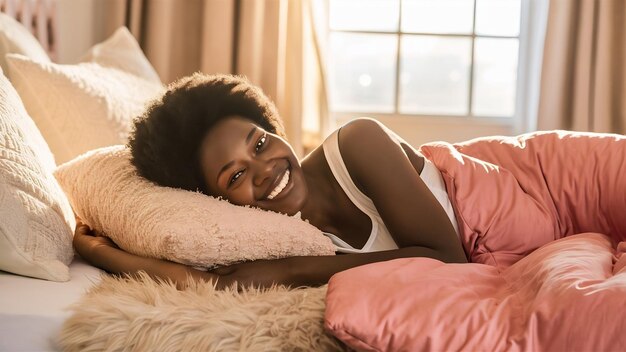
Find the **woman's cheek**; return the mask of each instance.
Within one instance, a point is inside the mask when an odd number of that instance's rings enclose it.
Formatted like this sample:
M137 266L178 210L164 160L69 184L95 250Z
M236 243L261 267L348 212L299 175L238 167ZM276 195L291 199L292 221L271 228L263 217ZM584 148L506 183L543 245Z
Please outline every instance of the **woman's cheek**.
M233 190L229 196L229 200L233 203L237 205L255 205L255 200L253 191L248 187L238 187L237 189Z

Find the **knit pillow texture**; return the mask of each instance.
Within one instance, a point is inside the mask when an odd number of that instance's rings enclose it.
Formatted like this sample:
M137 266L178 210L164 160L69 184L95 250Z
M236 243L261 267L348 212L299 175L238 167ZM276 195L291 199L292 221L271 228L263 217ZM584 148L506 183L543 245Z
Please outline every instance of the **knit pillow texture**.
M38 129L28 115L17 93L4 75L0 73L0 266L1 270L21 275L56 281L66 281L70 279L68 265L73 258L72 237L75 220L67 199L52 174L54 159Z

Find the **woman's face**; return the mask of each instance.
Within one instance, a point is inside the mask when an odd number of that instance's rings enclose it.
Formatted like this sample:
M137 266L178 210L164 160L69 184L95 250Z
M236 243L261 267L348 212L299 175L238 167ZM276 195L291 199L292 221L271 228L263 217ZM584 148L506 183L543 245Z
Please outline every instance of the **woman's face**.
M231 116L217 123L207 134L201 144L200 157L200 164L206 185L211 195L220 196L237 205L248 205L291 215L297 213L303 206L308 192L304 176L298 160L291 146L282 138L266 131L249 120L238 116Z

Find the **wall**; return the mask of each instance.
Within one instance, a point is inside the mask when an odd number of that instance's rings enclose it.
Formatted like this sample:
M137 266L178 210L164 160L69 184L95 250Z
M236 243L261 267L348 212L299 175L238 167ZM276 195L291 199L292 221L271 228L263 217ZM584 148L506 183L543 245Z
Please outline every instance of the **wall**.
M56 61L60 63L74 63L80 60L87 50L95 44L107 38L113 31L105 26L103 13L106 6L110 6L115 2L119 2L122 0L57 0L56 20L57 40L57 57Z
M415 148L425 143L435 141L459 142L478 137L496 135L512 135L516 134L513 125L507 120L469 118L459 117L417 117L395 116L377 116L377 119L395 132ZM343 116L339 115L335 117L334 126L330 126L331 131L351 120L352 116Z

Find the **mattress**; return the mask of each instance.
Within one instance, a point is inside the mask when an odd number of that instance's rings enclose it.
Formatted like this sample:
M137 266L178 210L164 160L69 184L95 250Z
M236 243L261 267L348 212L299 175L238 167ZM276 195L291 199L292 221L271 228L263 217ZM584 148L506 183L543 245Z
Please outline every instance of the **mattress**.
M0 271L0 351L59 351L56 341L63 323L71 313L65 308L79 300L83 293L95 283L99 282L102 271L85 263L82 259L76 257L70 265L71 280L67 282L56 282L24 277Z

